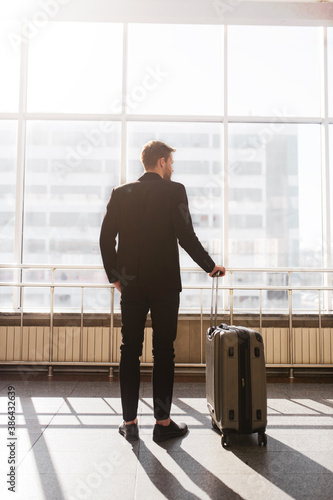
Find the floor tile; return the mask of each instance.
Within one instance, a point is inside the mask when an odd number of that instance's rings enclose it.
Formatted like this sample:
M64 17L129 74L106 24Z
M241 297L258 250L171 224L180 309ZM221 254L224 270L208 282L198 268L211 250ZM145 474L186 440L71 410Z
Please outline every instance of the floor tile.
M245 436L232 436L230 449L222 448L220 434L212 429L210 416L207 409L204 383L175 382L172 418L177 422L186 422L190 428L188 434L182 438L154 444L152 437L154 423L151 382L141 382L138 413L140 441L128 443L117 431L122 419L122 412L119 383L110 381L57 381L34 380L32 375L29 380L14 380L13 384L16 390L16 469L17 489L15 497L7 490L5 472L0 478L0 498L19 500L84 500L96 499L101 500L191 499L210 499L279 500L290 499L327 500L331 498L333 489L333 384L268 383L268 447L258 447L256 434ZM3 444L0 454L0 459L7 470L7 388L9 381L0 388L0 437Z
M135 493L135 476L125 475L120 474L109 476L105 470L95 471L91 470L88 474L84 475L80 473L76 474L52 474L48 473L44 474L20 474L15 494L4 490L0 491L2 500L12 499L19 500L81 500L85 499L94 500L108 499L117 500L133 500Z

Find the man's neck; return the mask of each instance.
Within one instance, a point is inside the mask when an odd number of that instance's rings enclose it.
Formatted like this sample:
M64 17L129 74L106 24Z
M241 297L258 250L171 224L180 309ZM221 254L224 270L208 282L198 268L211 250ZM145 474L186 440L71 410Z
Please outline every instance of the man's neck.
M145 173L155 173L159 175L160 175L161 178L163 178L163 173L161 167L156 167L155 169L149 170L145 170Z

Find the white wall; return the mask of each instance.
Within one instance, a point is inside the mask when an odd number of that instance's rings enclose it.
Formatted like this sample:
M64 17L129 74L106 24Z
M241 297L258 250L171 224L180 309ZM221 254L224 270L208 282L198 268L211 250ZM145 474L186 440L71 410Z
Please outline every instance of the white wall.
M298 25L333 26L333 5L332 0L320 1L307 1L282 2L278 0L271 2L263 0L255 2L247 0L10 0L0 0L0 19L27 19L34 23L51 21L137 22L211 24L247 24Z

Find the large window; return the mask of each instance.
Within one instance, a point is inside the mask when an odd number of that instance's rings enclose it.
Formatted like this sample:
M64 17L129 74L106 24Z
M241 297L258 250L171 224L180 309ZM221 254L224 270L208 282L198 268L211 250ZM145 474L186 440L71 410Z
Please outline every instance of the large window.
M329 105L329 115L333 120L333 83L332 85L333 79L333 28L328 28L327 32L328 36L327 35L328 47L328 83L329 81L328 87L329 97L328 95Z
M11 43L12 24L0 25L0 60L3 69L0 81L0 254L1 262L63 266L53 276L55 283L108 283L104 271L72 270L70 266L102 265L99 247L99 231L109 197L113 186L136 179L144 173L139 159L142 146L151 139L159 139L176 148L173 179L186 185L193 224L199 238L216 263L225 263L230 268L300 268L295 284L325 284L321 275L306 275L302 270L325 267L333 248L326 245L328 225L333 235L333 28L277 26L134 24L50 22L22 47ZM212 284L205 274L184 269L197 267L186 253L180 250L184 290L181 299L181 311L199 312L201 291L192 287ZM63 286L54 293L55 310L80 310L82 299L81 290ZM288 274L252 275L251 280L238 270L233 275L234 284L287 285ZM24 293L25 306L37 309L50 307L49 288L28 288ZM110 292L85 290L84 307L98 311L109 308ZM1 272L1 279L46 282L52 279L51 271L43 269L14 274ZM250 311L259 307L259 293L241 290L234 294L235 309ZM263 306L268 309L288 310L288 298L285 293L273 292L263 295ZM1 291L4 307L18 306L21 298L9 288ZM316 303L311 294L299 294L294 303L302 309L315 309ZM330 145L330 186L327 197L323 195L327 166L327 138ZM210 306L210 292L203 293L204 306ZM325 30L327 34L327 69L324 48Z
M329 151L330 157L330 168L329 172L330 178L330 193L333 193L333 123L332 123L329 128L330 128L330 147ZM330 200L331 212L331 259L333 259L333 201L331 196Z
M9 263L14 263L15 218L16 198L16 166L17 144L17 121L7 121L0 121L0 176L1 180L0 187L0 258L2 262Z
M122 26L99 23L49 23L47 30L42 30L35 39L31 41L29 48L28 83L28 111L74 113L118 113L121 105L122 57Z
M20 74L20 54L19 50L15 50L11 42L10 34L16 30L16 32L20 30L20 24L11 22L0 22L0 61L1 67L0 90L0 113L7 112L17 112L19 108L19 96Z
M221 115L223 98L223 29L219 26L155 25L130 25L129 30L129 54L128 77L128 112L136 114L197 115Z
M72 265L98 265L100 261L98 241L101 224L107 202L112 188L120 183L120 136L119 123L107 122L65 121L30 121L27 128L27 142L24 217L24 261L31 263L48 263Z
M321 205L321 166L320 127L317 125L267 124L230 124L229 130L229 264L233 267L321 267L323 263L319 245L322 240Z
M320 110L319 36L317 28L289 27L236 26L229 28L228 78L229 86L229 115L252 116L296 116L319 116Z
M0 223L0 262L12 265L15 261L15 223L16 201L16 166L17 144L17 121L0 121ZM0 287L0 302L2 308L9 309L13 308L13 288L9 287ZM11 270L0 270L1 281L10 282L15 281L14 274Z
M23 258L26 263L67 265L100 265L99 234L108 199L112 188L120 183L120 123L109 122L65 121L32 121L27 124L27 138L23 246ZM58 282L89 281L96 279L103 281L102 273L92 276L88 271L77 271L59 270L54 278ZM55 304L65 307L80 307L80 290L57 289L55 295ZM40 289L28 289L25 298L26 305L47 303L46 294ZM49 280L49 273L24 272L27 280Z

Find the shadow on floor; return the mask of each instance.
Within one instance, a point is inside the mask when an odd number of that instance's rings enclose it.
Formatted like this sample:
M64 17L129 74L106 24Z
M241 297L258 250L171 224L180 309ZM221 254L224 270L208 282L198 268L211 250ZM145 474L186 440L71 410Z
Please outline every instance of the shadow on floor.
M49 483L49 478L52 474L52 498L65 498L61 485L57 477L56 471L54 468L51 456L47 445L43 436L43 432L38 424L39 420L31 398L21 398L21 402L23 413L23 415L29 415L29 419L27 422L26 428L29 433L31 443L31 448L33 448L39 440L42 444L42 448L45 453L42 455L38 454L34 454L34 458L36 463L36 467L38 471L43 470L47 470L48 474L39 473L39 479L41 483L41 488L46 497L51 494L51 486ZM40 436L34 441L34 432L40 432ZM18 479L18 493L21 494L19 481ZM18 474L20 474L19 463L18 465Z
M186 476L202 491L211 498L242 499L242 497L237 494L206 468L203 466L181 447L182 439L172 440L172 448L169 448L169 441L164 443L159 443L159 446L166 451ZM147 447L144 442L140 440L140 445L138 459L147 476L157 489L169 500L180 499L199 500L200 497L185 489L176 476L165 468L158 459Z
M233 445L228 449L232 453L249 467L259 474L268 481L296 500L313 499L327 499L332 498L333 484L333 476L332 471L300 452L269 436L268 437L268 444L266 448L261 448L256 445L257 441L257 435L249 436L233 436ZM326 457L330 456L327 452Z

